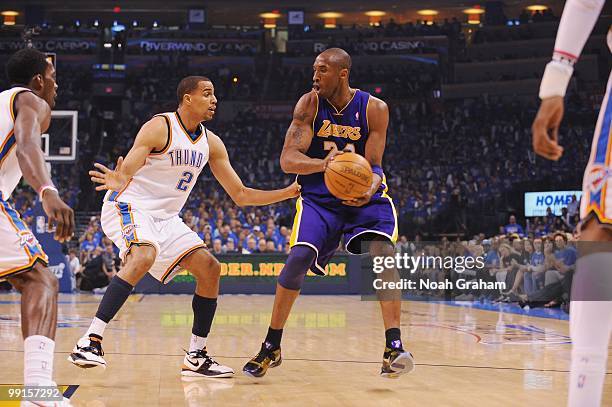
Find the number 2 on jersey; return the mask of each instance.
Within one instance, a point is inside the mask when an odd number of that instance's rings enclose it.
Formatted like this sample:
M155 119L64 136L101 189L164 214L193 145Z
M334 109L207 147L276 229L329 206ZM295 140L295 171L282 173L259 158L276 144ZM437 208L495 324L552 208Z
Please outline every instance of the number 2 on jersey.
M182 175L184 177L179 180L179 181L176 187L179 190L183 191L187 191L189 185L193 178L193 173L188 171L184 171Z
M327 151L331 150L330 154L338 150L338 148L337 144L333 141L325 141L324 144L324 150ZM344 148L344 150L347 150L354 153L355 152L355 148L354 144L350 143L347 143Z

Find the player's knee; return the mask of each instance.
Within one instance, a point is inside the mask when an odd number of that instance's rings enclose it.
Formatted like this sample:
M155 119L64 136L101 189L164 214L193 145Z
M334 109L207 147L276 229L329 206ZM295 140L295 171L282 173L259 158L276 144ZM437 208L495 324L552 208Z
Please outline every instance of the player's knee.
M51 296L56 296L59 291L59 282L55 275L47 268L39 265L30 271L23 274L23 284L34 284L40 288L41 295L45 294Z
M213 256L207 253L203 255L199 256L196 260L191 262L191 264L186 265L186 267L196 280L206 281L207 280L219 280L221 270L221 266L218 260Z
M155 248L148 246L136 246L131 250L129 259L130 267L135 273L140 274L145 274L153 265L156 259L156 252Z
M281 272L278 279L279 284L286 289L297 290L301 289L306 273L317 257L314 250L308 247L298 245L293 248L290 253L286 263Z

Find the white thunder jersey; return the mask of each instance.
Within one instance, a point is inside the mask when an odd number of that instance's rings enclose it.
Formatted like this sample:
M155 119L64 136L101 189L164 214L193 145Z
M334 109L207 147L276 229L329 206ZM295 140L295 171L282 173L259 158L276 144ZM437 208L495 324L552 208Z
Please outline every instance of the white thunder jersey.
M22 177L22 173L18 163L15 146L16 142L14 131L15 114L14 109L14 100L17 94L30 91L30 89L22 87L14 87L0 93L0 187L1 199L8 200Z
M207 129L201 124L194 134L188 133L177 112L156 115L164 117L168 126L168 142L163 150L153 152L148 156L144 165L121 191L109 191L105 197L105 201L128 203L133 207L157 219L167 219L178 215L182 209L199 175L209 159L209 150Z

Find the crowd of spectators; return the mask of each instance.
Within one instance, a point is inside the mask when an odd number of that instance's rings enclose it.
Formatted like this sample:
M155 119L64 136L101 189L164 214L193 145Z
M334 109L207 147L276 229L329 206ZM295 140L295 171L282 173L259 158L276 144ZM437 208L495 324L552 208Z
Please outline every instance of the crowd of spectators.
M435 297L465 301L485 301L516 303L524 308L543 307L548 308L560 306L568 313L571 290L571 284L577 258L576 235L554 227L555 221L551 222L550 232L540 233L527 227L524 233L522 228L511 214L508 225L500 227L500 233L488 239L483 233L478 234L468 241L452 241L444 237L437 243L423 242L418 234L411 242L403 235L395 248L398 254L442 257L481 258L485 266L468 268L453 266L445 267L432 261L427 267L420 267L410 274L409 279L416 282L420 281L434 282L440 285L427 289L430 285L415 285L418 289L411 293L418 296ZM502 283L505 289L461 288L455 284L451 290L440 284L445 281L457 282L460 278L469 282ZM568 208L564 208L564 213L569 212Z

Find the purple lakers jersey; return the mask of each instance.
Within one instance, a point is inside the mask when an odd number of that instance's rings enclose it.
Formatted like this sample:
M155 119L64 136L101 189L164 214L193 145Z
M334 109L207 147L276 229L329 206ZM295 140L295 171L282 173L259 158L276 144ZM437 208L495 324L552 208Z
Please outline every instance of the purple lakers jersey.
M365 157L365 148L369 133L367 118L367 110L370 94L366 92L356 89L353 97L345 107L340 110L336 109L330 102L317 96L317 110L313 125L313 137L309 148L306 153L307 157L323 159L335 148L339 150L349 149ZM302 194L309 196L322 203L336 204L340 201L331 194L325 185L323 172L298 176L298 182L302 188ZM384 186L381 184L381 191Z

